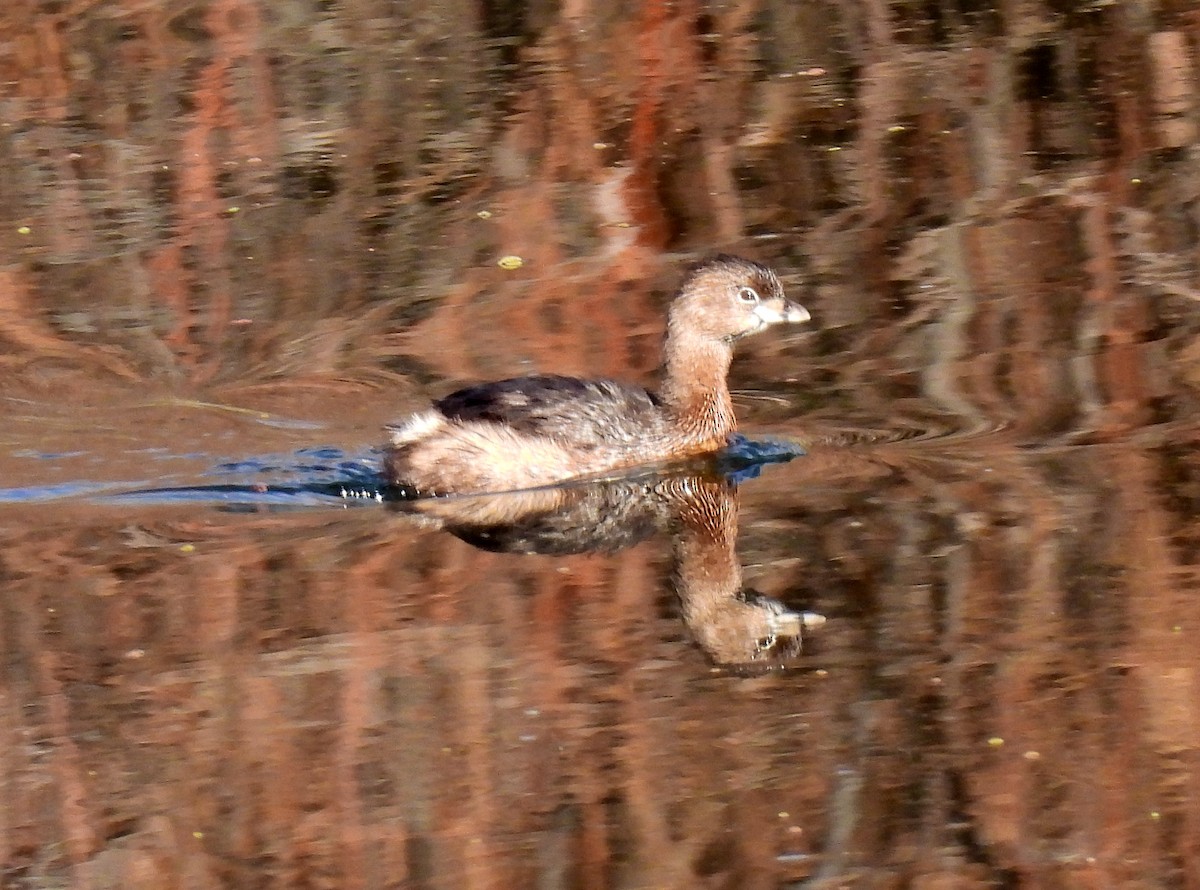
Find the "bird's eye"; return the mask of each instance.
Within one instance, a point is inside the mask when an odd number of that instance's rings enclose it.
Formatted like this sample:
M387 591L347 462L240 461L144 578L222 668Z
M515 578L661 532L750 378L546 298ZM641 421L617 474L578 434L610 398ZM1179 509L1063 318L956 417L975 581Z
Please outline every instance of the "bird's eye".
M738 297L741 302L751 304L758 302L760 298L758 293L752 287L741 287L738 292Z
M761 653L770 649L776 644L776 636L772 634L757 640L755 645L757 653Z

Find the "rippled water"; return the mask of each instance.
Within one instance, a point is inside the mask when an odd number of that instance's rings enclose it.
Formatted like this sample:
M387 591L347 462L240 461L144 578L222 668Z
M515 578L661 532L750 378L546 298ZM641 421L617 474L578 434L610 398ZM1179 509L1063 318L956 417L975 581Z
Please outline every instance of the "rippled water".
M0 10L10 40L0 146L0 766L0 887L868 887L1191 886L1197 882L1200 514L1193 15L1180 6L1145 14L1125 4L974 6L629 3L271 4L188 2ZM402 501L378 476L383 425L466 382L539 370L653 382L666 302L688 260L718 248L770 262L815 320L740 346L732 377L744 439L718 461L503 497Z

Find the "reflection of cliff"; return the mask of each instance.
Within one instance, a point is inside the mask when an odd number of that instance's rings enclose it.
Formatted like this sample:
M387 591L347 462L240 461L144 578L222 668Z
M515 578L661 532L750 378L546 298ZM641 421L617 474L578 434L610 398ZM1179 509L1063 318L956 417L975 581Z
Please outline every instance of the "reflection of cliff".
M799 651L805 626L824 622L820 616L792 612L778 601L744 589L737 554L737 489L721 477L685 473L570 485L494 495L419 500L400 504L408 513L437 520L447 531L478 548L495 551L550 555L616 551L637 544L655 532L669 529L674 542L674 578L685 624L708 655L720 665L770 661Z
M1194 134L1194 22L1182 8L1145 21L1115 2L1064 15L1054 4L920 14L900 3L812 8L781 1L698 10L687 4L572 4L411 2L385 15L362 6L280 3L268 18L252 4L197 1L180 4L92 4L61 9L9 5L0 16L16 50L8 56L9 129L2 135L6 239L0 240L0 338L28 359L41 355L160 379L289 384L313 378L410 385L415 360L441 377L490 379L524 363L626 377L649 372L658 356L654 283L670 280L660 252L730 247L751 235L788 235L760 243L766 259L793 270L801 253L818 276L815 313L835 333L825 345L855 352L857 363L837 368L840 387L878 391L877 415L919 386L939 411L974 419L1012 416L1036 429L1061 429L1081 414L1096 426L1135 424L1157 385L1145 369L1158 350L1145 344L1171 327L1172 378L1196 378L1196 331L1187 157ZM922 380L895 361L900 355L926 358ZM526 260L515 273L494 265L506 253Z
M743 679L708 672L668 599L667 541L596 556L533 559L483 551L375 510L227 516L198 509L103 512L83 505L0 512L0 728L6 734L4 868L50 885L115 874L110 886L157 888L190 874L243 885L267 873L286 885L318 871L343 885L391 862L391 874L529 885L528 875L637 873L650 886L681 886L720 874L731 887L857 873L858 868L973 887L1094 872L1121 884L1132 873L1170 876L1187 853L1195 798L1186 792L1199 722L1195 705L1196 449L1111 446L1042 452L974 444L955 455L950 445L820 449L742 488L738 561L717 559L731 541L710 518L732 508L719 486L701 485L674 541L693 578L727 590L735 577L789 602L801 597L834 619L819 630L805 669Z

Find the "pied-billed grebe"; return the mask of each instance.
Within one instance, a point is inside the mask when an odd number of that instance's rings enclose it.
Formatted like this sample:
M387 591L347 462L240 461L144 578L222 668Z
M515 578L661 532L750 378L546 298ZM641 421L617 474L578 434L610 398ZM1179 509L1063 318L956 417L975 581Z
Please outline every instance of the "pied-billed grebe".
M385 463L389 481L412 492L424 495L494 492L528 488L721 449L736 426L726 379L735 340L779 323L807 321L810 315L802 306L786 300L778 278L767 266L721 254L692 268L670 306L664 352L664 376L658 393L608 380L585 380L555 375L534 375L467 387L436 402L433 407L388 427L392 437Z

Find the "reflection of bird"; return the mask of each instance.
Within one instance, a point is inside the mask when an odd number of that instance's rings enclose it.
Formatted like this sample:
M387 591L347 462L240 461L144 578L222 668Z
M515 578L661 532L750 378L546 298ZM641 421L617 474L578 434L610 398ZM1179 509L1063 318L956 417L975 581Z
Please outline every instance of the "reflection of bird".
M474 546L488 551L548 555L560 555L615 551L635 545L668 526L671 514L670 500L660 488L661 478L629 478L590 483L572 483L500 493L393 501L394 509L436 520L447 531Z
M393 483L420 494L466 493L520 489L722 448L736 425L726 379L735 340L779 323L807 321L806 309L785 299L780 281L770 269L743 259L720 255L694 268L684 281L669 310L662 385L658 393L608 380L588 380L548 375L515 378L466 388L439 400L433 407L389 427L391 440L385 468Z
M742 588L742 573L735 548L737 533L737 493L735 485L714 471L716 462L708 461L681 472L637 476L590 483L577 483L499 494L420 499L395 503L395 509L437 521L448 531L475 546L495 551L548 554L612 551L638 543L658 530L669 529L674 536L674 578L684 620L700 645L715 662L722 664L767 663L798 654L804 629L824 623L822 616L791 611L778 601Z
M674 576L685 622L707 655L720 664L744 664L782 658L799 653L804 629L824 624L824 616L791 611L778 601L742 587L742 568L735 549L738 528L736 487L724 480L710 481L695 478L686 480L686 492L676 499L676 519Z

